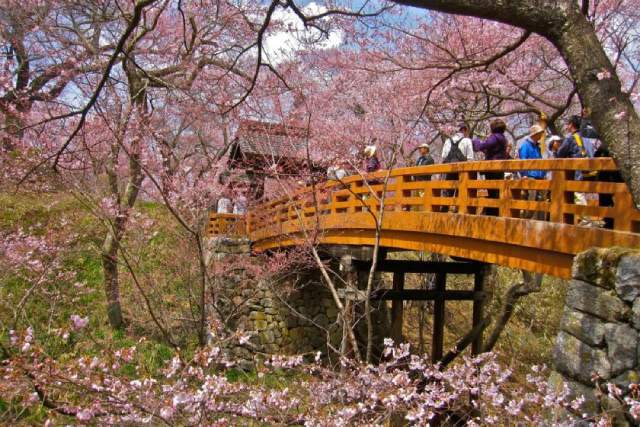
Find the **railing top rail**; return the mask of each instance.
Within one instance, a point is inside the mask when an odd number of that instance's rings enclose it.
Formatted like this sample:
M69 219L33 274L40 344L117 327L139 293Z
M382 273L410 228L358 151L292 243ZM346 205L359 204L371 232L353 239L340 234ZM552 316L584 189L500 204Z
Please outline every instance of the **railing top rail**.
M211 217L209 218L222 218L235 219L240 218L245 216L241 214L226 213L223 213L211 212L209 216Z
M397 168L390 170L382 170L372 173L350 175L340 181L330 180L317 183L314 188L318 191L327 190L338 186L367 181L384 179L389 174L389 179L405 176L417 176L424 175L469 172L513 172L533 170L540 170L552 172L557 171L580 171L584 170L599 171L613 171L618 170L613 158L591 158L589 159L571 159L507 160L473 161L422 166L414 166ZM305 186L295 191L288 197L282 197L270 200L258 205L257 209L269 208L279 205L288 204L311 193L313 186Z

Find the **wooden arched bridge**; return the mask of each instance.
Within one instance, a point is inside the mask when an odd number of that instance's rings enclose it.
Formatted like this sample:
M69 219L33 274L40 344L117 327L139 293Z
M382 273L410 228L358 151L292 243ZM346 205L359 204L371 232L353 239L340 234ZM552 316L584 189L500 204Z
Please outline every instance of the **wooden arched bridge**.
M357 175L300 189L283 198L252 207L246 216L211 213L207 231L210 236L226 234L247 236L257 251L294 246L311 242L315 244L373 246L376 240L376 219L381 217L380 246L392 249L434 252L566 278L570 277L572 260L576 254L592 247L640 247L640 212L634 205L625 183L604 181L617 169L611 158L595 159L577 159L480 161L394 169L364 176ZM540 170L549 172L550 178L539 180L517 178L519 171ZM598 194L600 200L581 205L574 203L574 193ZM509 172L516 178L495 180L484 179L485 172ZM588 181L575 179L577 171L598 171L596 180ZM606 219L609 228L579 225L586 217L591 225L601 223ZM526 195L535 189L541 197L534 201Z

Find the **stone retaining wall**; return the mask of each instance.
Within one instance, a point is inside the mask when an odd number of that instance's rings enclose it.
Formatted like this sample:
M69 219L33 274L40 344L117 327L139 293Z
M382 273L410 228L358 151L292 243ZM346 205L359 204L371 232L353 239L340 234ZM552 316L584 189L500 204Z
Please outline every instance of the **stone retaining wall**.
M294 354L322 352L326 356L336 355L329 348L328 344L339 350L342 333L342 325L337 322L338 311L329 291L322 282L319 270L312 269L291 274L288 279L269 282L246 283L240 272L216 279L216 285L221 287L217 303L218 313L222 313L224 322L232 331L244 331L252 336L248 345L233 345L227 349L235 359L244 360L247 367L261 354ZM208 241L208 262L214 262L230 256L249 253L250 248L247 241L235 239L216 238ZM385 303L374 313L376 349L382 348L382 341L389 331L388 311ZM366 327L363 319L359 324L355 334L359 337L366 337ZM362 313L355 316L362 319Z
M627 394L629 383L640 383L640 343L639 339L640 323L640 251L613 249L592 249L577 256L574 261L572 275L565 302L565 307L553 353L554 370L548 380L559 391L564 383L570 389L570 398L582 395L586 399L580 411L591 414L607 411L615 414L619 408L614 400L603 398L596 390L595 380L602 384L615 383ZM616 423L625 424L624 418L619 412L616 417Z

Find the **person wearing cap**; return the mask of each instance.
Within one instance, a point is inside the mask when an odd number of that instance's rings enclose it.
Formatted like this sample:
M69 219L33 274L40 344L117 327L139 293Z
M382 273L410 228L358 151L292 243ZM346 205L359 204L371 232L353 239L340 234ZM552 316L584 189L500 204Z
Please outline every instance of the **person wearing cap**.
M424 143L418 146L420 156L416 159L416 166L422 166L433 165L435 162L433 158L430 154L430 149L428 144ZM414 181L427 181L431 180L431 175L423 175L421 176L416 176Z
M594 157L595 151L591 140L583 138L579 131L583 119L579 116L574 115L569 118L566 124L566 128L568 135L562 143L558 150L557 157L562 158L590 158ZM597 193L574 192L574 199L576 205L587 205L587 200L597 200ZM576 171L574 179L580 181L594 181L597 177L597 171ZM589 217L582 217L579 222L580 225L590 225L591 221Z
M431 165L435 163L433 158L430 154L430 149L428 144L424 143L418 146L420 156L418 158L416 162L416 166L422 166Z
M555 158L557 157L557 153L562 141L561 137L557 135L551 135L547 140L547 158L552 159L550 158Z
M519 148L519 158L522 160L533 160L542 159L541 149L540 145L543 141L544 131L543 127L535 123L529 130L529 135ZM522 179L535 179L540 180L545 178L546 174L543 170L527 170L520 173ZM546 199L546 192L537 190L527 190L527 199L531 201L541 201ZM525 211L523 217L533 218L539 220L544 220L546 214L541 211Z
M529 131L529 135L519 148L519 158L522 160L531 160L542 159L540 143L544 134L544 130L540 125L534 124ZM545 179L545 172L540 170L529 170L521 172L522 178L541 179Z
M377 148L375 145L369 145L364 148L364 153L366 160L365 168L366 172L370 173L375 172L381 169L381 165L378 159L376 154Z

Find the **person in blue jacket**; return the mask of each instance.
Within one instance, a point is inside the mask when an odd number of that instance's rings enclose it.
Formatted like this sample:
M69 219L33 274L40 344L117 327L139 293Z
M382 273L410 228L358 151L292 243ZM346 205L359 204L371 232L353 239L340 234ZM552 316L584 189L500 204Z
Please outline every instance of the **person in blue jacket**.
M534 124L530 129L529 135L519 148L519 158L523 160L529 160L542 159L542 156L540 144L545 131L541 126ZM541 170L528 170L520 172L523 178L544 179L546 174Z
M542 159L541 149L540 145L543 141L544 129L535 123L529 130L529 135L519 148L519 158L522 160L531 160ZM533 179L540 180L545 178L546 174L543 170L527 170L521 172L521 178L526 179ZM541 201L546 199L546 195L544 191L538 190L528 190L527 195L527 199L531 201ZM523 217L532 218L539 220L544 220L545 216L543 211L523 211Z

